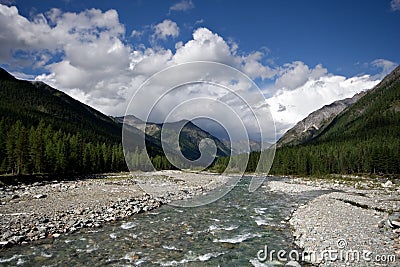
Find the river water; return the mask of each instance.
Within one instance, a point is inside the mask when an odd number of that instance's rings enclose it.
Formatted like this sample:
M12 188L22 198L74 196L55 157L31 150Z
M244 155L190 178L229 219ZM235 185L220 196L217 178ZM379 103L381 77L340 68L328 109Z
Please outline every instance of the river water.
M243 178L235 188L223 198L211 204L194 208L178 208L168 205L164 205L156 210L136 215L127 220L108 224L98 229L85 229L73 234L60 236L54 240L53 244L15 246L0 253L0 266L278 266L283 264L277 260L260 262L257 257L257 252L268 246L268 250L278 250L282 249L288 251L295 249L289 225L287 220L294 208L321 194L320 191L305 192L297 195L291 195L280 193L273 193L264 185L252 194L247 191L249 178Z

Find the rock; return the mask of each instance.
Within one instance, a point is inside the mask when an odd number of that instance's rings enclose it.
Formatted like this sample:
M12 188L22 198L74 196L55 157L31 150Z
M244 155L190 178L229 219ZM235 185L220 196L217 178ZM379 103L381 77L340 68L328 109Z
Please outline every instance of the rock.
M400 228L400 222L395 220L391 220L390 217L387 221L386 220L387 224L390 228Z
M285 266L290 267L301 267L301 265L296 261L289 261L289 262L285 264Z
M395 229L396 228L400 228L400 221L392 220L391 222Z
M393 185L393 183L389 180L387 181L386 182L381 184L383 186L381 187L389 188L387 187L392 187Z
M232 249L236 246L235 245L231 243L222 243L225 248Z
M10 242L6 241L0 241L0 247L4 248L2 247L8 247L10 244Z
M37 228L39 229L38 230L39 234L47 234L47 229L48 231L47 227L41 226Z
M83 213L83 209L77 208L79 209L77 209L73 212L78 215L82 215Z
M377 228L383 228L385 224L385 220L380 220L382 221L379 221L377 226L379 227Z
M36 199L46 198L48 196L44 194L37 194L32 197Z
M47 218L42 218L40 221L40 223L48 223L49 221L49 219Z
M15 194L11 196L11 200L20 198L20 196L16 194Z
M3 232L2 239L5 240L6 240L13 236L14 234L12 231L8 230L4 233Z
M13 236L11 239L13 242L18 243L22 242L25 238L25 236Z
M54 238L58 238L61 234L57 233L55 233L52 235Z

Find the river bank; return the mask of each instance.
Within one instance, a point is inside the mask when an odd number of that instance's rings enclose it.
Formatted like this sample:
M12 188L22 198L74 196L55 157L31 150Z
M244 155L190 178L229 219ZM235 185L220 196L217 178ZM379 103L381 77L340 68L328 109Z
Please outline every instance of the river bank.
M184 199L213 190L226 181L222 176L207 174L197 174L193 180L193 174L175 171L165 171L150 173L139 173L132 175L128 173L102 175L88 179L73 181L36 182L31 184L7 185L0 186L0 247L8 247L16 244L41 243L51 243L56 238L63 234L72 233L82 228L98 228L108 222L118 221L138 213L151 210L171 201ZM144 191L143 188L152 188L151 192L148 190Z
M397 185L391 182L353 177L329 179L281 178L268 178L255 196L250 194L243 199L255 201L253 206L237 206L242 201L240 197L248 195L238 190L230 203L231 195L217 205L221 212L225 212L224 219L211 217L200 225L192 226L207 228L198 230L196 235L207 235L214 245L221 241L222 252L204 252L204 255L220 255L228 258L229 252L222 250L244 245L248 239L252 239L248 254L254 256L263 243L279 245L273 235L267 243L264 235L272 230L275 234L285 229L289 236L281 240L291 243L290 228L296 246L309 253L298 262L308 262L321 266L386 266L394 259L398 263L400 225L398 221L400 210L400 193ZM137 217L132 215L151 210L171 201L184 199L206 193L217 188L226 182L226 177L209 174L197 174L175 171L165 171L149 173L138 173L132 176L126 174L111 174L78 181L62 181L42 182L25 185L9 185L0 187L0 244L5 248L17 244L49 244L83 228L87 229L107 227L108 222L122 221L120 229L128 229L134 225L138 228L147 225L129 221ZM372 252L366 256L372 260L366 262L359 259L349 259L339 258L334 261L313 257L312 251L319 252L338 249L344 252L351 251ZM203 210L197 217L215 216L208 206L203 208L186 212L182 210L168 211L188 216L185 223L178 218L173 227L182 224L185 231L184 235L193 234L194 230L188 232L190 222L188 218ZM235 237L225 237L225 233L235 232L241 222L246 229ZM176 258L183 257L181 261L191 261L193 257L190 251L184 255L182 247ZM175 216L169 215L158 219L158 225L167 222ZM255 266L268 266L254 258L250 262ZM144 233L152 229L143 229L143 240L149 242L149 235ZM236 224L229 217L234 210L239 210L235 216ZM165 245L159 253L168 252L170 245ZM115 242L115 234L111 233L102 238L108 237ZM313 197L303 197L310 192L319 192ZM378 262L376 256L385 256L387 260ZM215 221L230 224L214 226ZM164 238L181 238L178 234ZM198 239L199 250L205 250ZM267 196L268 204L264 204L263 196ZM157 237L153 242L157 245L160 241ZM222 230L216 234L214 227ZM275 202L271 207L271 196ZM150 224L156 219L149 218ZM286 210L282 214L281 207ZM169 233L166 229L161 233ZM243 213L249 213L245 218ZM253 229L247 229L250 224Z
M317 179L293 178L288 180L267 182L270 191L297 194L318 189L326 189L335 191L324 194L297 208L293 213L289 222L293 230L293 235L296 245L305 251L303 260L321 266L398 266L400 251L399 237L400 229L399 217L400 213L400 190L397 185L390 181L376 180L358 177L345 177L345 179L341 178L327 180ZM333 254L328 255L329 251Z

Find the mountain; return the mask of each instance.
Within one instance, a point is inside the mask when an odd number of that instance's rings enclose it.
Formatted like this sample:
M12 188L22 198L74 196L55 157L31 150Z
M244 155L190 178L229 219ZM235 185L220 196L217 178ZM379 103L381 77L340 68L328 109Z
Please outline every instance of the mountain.
M368 91L356 101L332 118L317 131L304 140L298 139L297 145L284 145L277 149L271 173L282 174L294 174L303 175L333 173L371 173L400 175L400 65L388 75L377 85L372 89Z
M61 129L67 132L80 132L87 138L93 140L117 142L121 139L121 127L110 118L96 110L74 99L62 92L49 86L42 82L33 82L16 79L1 68L0 75L0 116L12 121L21 120L27 127L37 125L41 119L47 124L52 124L54 128Z
M357 139L361 138L365 140L375 138L379 139L383 141L393 138L398 140L400 137L400 66L399 66L388 75L376 86L372 90L367 91L365 95L343 112L339 114L334 119L316 138L319 142L333 141L338 139L345 140Z
M236 144L238 147L238 149L232 151L232 154L237 155L237 154L248 153L248 151L252 152L257 151L261 151L261 142L249 139L247 144L247 141L235 141L237 142ZM230 140L226 139L222 139L221 141L223 142L225 146L229 147L230 145ZM248 143L249 147L247 145Z
M153 138L153 142L161 147L161 131L164 126L175 128L180 126L178 125L184 124L184 127L183 127L179 137L179 144L181 148L182 154L189 159L193 160L198 158L200 156L200 152L198 148L201 140L205 138L211 139L216 144L217 150L216 154L218 157L222 156L226 156L230 154L230 149L222 142L220 140L189 121L184 121L169 123L146 123L132 115L128 115L124 117L118 117L114 119L120 123L125 123L140 130L144 131L149 136Z
M304 119L296 124L296 125L285 133L279 140L276 144L277 148L288 145L296 145L304 143L309 141L316 137L320 133L329 125L336 116L342 112L348 107L356 102L363 96L367 93L365 92L360 92L352 97L341 100L336 101L317 110L313 112Z
M76 100L64 93L42 82L35 82L17 79L0 67L0 173L71 173L115 171L126 170L124 155L121 142L122 127L110 117ZM130 151L143 150L144 142L138 142L140 130L130 127L128 133L131 141L127 143L127 147ZM162 148L155 143L147 142L147 150L151 156L162 155ZM146 135L146 140L152 139Z

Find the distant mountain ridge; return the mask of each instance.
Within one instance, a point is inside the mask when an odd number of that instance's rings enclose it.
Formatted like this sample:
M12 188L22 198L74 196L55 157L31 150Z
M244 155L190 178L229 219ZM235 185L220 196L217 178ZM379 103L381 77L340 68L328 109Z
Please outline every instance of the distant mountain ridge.
M161 131L163 126L166 125L174 126L183 123L185 124L180 133L179 139L182 153L185 156L190 159L197 159L200 155L198 148L201 141L206 138L211 139L216 144L217 150L216 156L226 156L230 154L230 149L224 143L214 136L189 121L185 121L170 123L157 123L145 122L132 115L129 115L121 117L114 118L120 123L125 123L142 131L146 133L147 135L152 137L154 141L157 145L161 146Z

